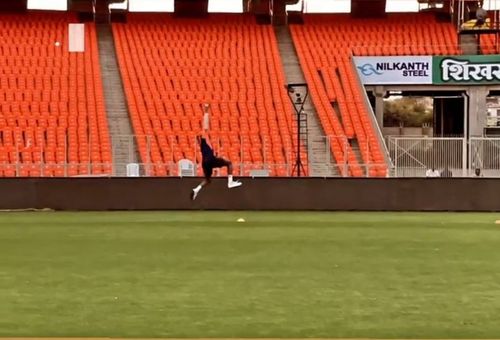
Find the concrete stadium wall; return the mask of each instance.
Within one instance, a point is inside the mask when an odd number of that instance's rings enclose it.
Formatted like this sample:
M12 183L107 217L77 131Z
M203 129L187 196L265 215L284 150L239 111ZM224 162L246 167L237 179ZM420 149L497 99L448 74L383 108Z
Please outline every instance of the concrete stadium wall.
M330 179L312 178L291 179L287 178L243 178L244 186L231 190L227 189L225 178L215 179L213 184L202 191L195 202L189 199L190 190L200 182L199 178L86 178L10 179L0 179L0 209L8 209L49 208L57 210L194 210L202 209L213 210L327 210L388 211L500 211L500 179L427 179L423 178L401 179L366 179L334 178Z

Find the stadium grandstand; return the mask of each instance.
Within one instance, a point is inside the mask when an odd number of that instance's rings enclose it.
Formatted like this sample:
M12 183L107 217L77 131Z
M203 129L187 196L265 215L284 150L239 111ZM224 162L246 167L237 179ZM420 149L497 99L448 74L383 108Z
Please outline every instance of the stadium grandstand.
M185 0L157 1L71 0L55 1L15 0L0 3L0 177L142 176L202 176L196 136L201 132L204 105L210 104L210 138L216 152L232 160L237 176L390 177L423 177L434 167L442 175L458 177L473 176L478 167L485 176L500 177L500 77L500 0L320 0L253 0L231 1ZM305 86L307 94L294 92L294 85Z

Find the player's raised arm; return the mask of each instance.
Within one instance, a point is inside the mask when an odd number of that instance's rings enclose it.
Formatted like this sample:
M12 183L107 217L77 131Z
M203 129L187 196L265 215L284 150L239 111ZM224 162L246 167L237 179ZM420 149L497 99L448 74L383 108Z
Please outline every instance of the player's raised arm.
M206 103L205 103L203 107L203 115L201 138L205 138L206 141L209 142L208 136L208 132L210 127L210 104Z

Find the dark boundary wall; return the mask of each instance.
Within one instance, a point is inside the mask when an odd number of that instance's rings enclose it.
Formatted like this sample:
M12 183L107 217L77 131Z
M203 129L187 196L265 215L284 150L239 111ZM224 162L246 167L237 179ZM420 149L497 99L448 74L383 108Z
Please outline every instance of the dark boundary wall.
M388 179L302 178L243 178L243 187L228 190L225 178L215 179L213 184L202 191L195 202L189 199L190 190L200 182L199 178L47 178L40 179L25 178L2 178L0 182L0 209L49 208L59 210L177 210L199 209L216 210L338 210L381 211L500 211L500 179Z

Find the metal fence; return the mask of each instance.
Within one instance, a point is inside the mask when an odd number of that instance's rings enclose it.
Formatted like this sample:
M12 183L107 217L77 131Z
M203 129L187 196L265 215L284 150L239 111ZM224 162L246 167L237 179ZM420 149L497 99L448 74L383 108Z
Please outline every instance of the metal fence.
M387 140L389 152L394 165L393 174L394 177L425 177L428 170L433 169L454 177L467 176L467 148L466 139L462 138L440 138L418 137L389 137Z
M388 137L387 141L390 154L394 166L392 170L392 176L397 177L425 177L428 169L434 169L440 172L441 176L464 177L474 177L478 168L482 177L500 177L500 138L474 137L468 138L440 138L418 137Z
M30 145L30 142L22 139L17 140L14 147L0 150L0 176L9 177L29 177L126 176L180 176L186 173L180 170L179 160L188 158L193 164L192 173L202 176L201 157L195 136L171 136L160 139L154 136L138 135L113 135L110 141L111 148L109 151L112 162L102 162L102 145L95 141L87 143L88 147L79 146L76 148L60 142L56 149ZM293 176L297 174L297 147L293 140L274 140L270 138L242 136L235 135L230 137L211 138L211 143L215 153L230 159L233 163L233 174L237 176ZM371 151L368 143L362 144L342 136L321 136L316 138L310 138L309 143L301 146L300 152L303 165L301 171L309 176L326 177L354 176L358 177L385 176L380 174L380 169L385 169L387 165L364 161ZM226 176L226 169L216 169L213 176Z
M194 163L194 175L202 175L201 156L195 136L170 136L161 140L153 136L137 135L118 135L111 138L111 148L109 152L112 162L103 162L101 157L102 147L98 142L88 142L86 147L81 146L75 147L58 140L58 147L50 148L40 145L32 145L31 141L21 138L8 146L4 146L0 137L0 176L9 177L39 177L118 176L136 175L141 176L180 176L179 159L187 159ZM263 138L253 140L247 136L233 136L231 140L220 138L212 138L211 142L215 153L230 159L233 163L233 173L238 176L292 176L296 149L291 141L279 141ZM225 176L228 172L224 169L215 169L214 176ZM307 167L307 150L303 149L304 162Z
M309 139L308 146L300 149L308 175L316 177L425 177L428 169L436 169L443 176L461 177L474 176L476 169L480 169L483 177L500 177L500 138L470 138L394 137L387 137L386 141L390 159L390 164L374 162L371 157L372 151L368 142L361 144L344 136L322 136ZM201 159L195 139L170 137L159 147L159 142L148 136L114 136L111 145L113 145L111 152L113 163L106 163L92 160L92 154L96 152L94 144L89 143L88 150L78 149L79 162L69 156L76 152L67 147L60 147L50 151L21 143L13 147L0 146L0 176L15 177L128 176L179 176L186 174L180 170L179 159L188 158L193 164L192 174L202 176ZM253 141L246 137L235 136L233 141L228 141L221 138L213 138L211 142L215 152L232 160L235 176L292 176L296 174L296 148L291 140L287 143L268 140ZM213 176L225 176L228 172L216 169ZM151 157L156 152L160 154L161 160ZM193 143L191 148L185 148L185 143Z
M114 136L112 141L113 149L113 176L125 176L127 165L136 163L139 168L139 176L181 176L181 170L179 166L179 160L186 159L192 162L194 175L202 176L201 159L198 143L195 136L170 136L160 140L151 136ZM264 138L253 140L247 136L235 136L227 138L210 137L210 142L215 154L230 159L233 164L233 174L239 176L291 176L293 171L293 163L295 149L292 142L284 143ZM214 169L213 176L227 176L227 169ZM156 151L156 159L153 158Z
M469 144L470 148L469 157L469 162L470 166L469 175L473 175L475 169L480 169L484 177L500 177L500 138L471 138Z

